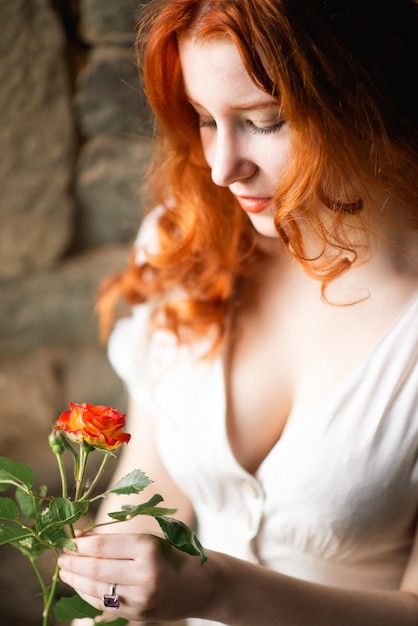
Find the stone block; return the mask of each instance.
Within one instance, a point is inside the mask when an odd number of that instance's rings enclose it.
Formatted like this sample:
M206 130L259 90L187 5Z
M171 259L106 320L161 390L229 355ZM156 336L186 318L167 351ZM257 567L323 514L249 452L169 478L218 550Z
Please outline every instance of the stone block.
M66 358L62 372L63 388L62 401L66 409L70 401L78 403L85 402L93 404L111 406L125 414L127 408L125 387L109 364L105 347L90 345L66 354Z
M97 287L102 279L108 275L125 267L129 247L114 245L96 249L76 256L46 272L25 277L18 281L9 281L0 283L0 354L22 353L34 350L41 347L69 345L73 347L96 342L98 337L98 323L94 311Z
M111 135L126 134L135 136L139 134L151 135L152 129L150 110L140 84L132 48L120 48L116 46L99 46L92 49L88 57L88 62L80 73L77 81L75 103L82 133L87 137L91 137L95 135Z
M58 19L46 0L15 0L0 3L0 33L1 49L0 80L2 87L0 91L0 143L2 147L2 158L0 162L0 185L1 189L0 210L0 277L16 276L30 270L47 266L61 255L67 246L71 235L73 206L69 191L74 154L74 127L65 65L63 59L64 38Z
M0 444L0 454L28 464L35 470L37 485L42 484L51 478L51 472L56 473L56 478L50 486L53 492L59 483L59 475L56 471L56 460L49 448L48 437L53 423L59 415L60 395L60 387L52 359L41 351L37 353L2 357L0 361L0 429L1 433Z
M140 193L145 174L149 166L153 149L153 141L144 137L113 137L101 136L93 139L85 145L78 159L75 192L79 212L78 235L78 244L84 247L113 242L129 242L136 235L143 210Z
M135 36L135 26L140 6L144 4L143 0L119 0L116 2L113 0L81 0L80 4L81 24L81 34L85 41L91 44L99 44L105 42L109 42L121 44L128 44L132 42Z

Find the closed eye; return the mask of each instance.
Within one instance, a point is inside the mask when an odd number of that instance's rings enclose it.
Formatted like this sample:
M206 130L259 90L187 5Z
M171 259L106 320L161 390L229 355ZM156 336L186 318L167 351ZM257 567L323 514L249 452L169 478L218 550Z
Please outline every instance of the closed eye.
M279 132L284 125L286 120L281 120L274 124L270 126L262 127L255 125L252 121L248 120L247 123L252 133L255 134L270 135Z
M284 124L285 124L285 120L281 120L275 123L270 126L258 126L253 122L251 120L247 120L246 123L247 126L253 134L257 134L268 135L273 134L280 131ZM199 128L216 128L216 124L215 120L206 120L199 118L198 123Z

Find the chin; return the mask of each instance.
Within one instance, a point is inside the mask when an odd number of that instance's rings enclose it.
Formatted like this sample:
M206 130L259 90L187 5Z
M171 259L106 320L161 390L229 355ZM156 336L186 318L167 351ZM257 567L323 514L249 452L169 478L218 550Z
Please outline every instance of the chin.
M263 214L248 214L249 219L257 233L264 237L278 239L279 235L274 225L274 221L271 214L267 215Z

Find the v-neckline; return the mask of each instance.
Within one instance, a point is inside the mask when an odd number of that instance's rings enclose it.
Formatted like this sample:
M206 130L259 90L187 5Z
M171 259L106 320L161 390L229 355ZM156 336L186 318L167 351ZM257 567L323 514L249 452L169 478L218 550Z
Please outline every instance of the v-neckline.
M230 458L235 466L248 478L257 480L266 465L279 447L281 447L296 423L306 422L309 417L321 411L321 408L334 400L335 396L340 397L344 391L352 382L352 378L357 378L374 356L403 325L404 320L409 317L418 305L418 289L412 296L376 343L332 388L305 413L293 420L290 412L280 436L271 447L254 472L247 470L238 460L233 450L228 433L227 415L228 409L227 387L228 347L228 341L221 355L220 359L222 374L221 378L223 387L222 392L224 410L223 411L223 436Z

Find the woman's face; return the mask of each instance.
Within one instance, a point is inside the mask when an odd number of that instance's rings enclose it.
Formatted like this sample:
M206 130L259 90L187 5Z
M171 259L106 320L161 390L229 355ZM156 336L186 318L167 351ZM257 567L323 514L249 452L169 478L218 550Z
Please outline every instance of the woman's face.
M246 71L237 48L229 39L215 41L197 42L189 37L180 40L180 58L187 97L199 118L200 132L203 149L214 183L223 187L228 187L259 233L268 237L277 237L273 221L274 210L273 201L274 190L286 169L290 150L290 135L286 121L282 118L278 102L255 85Z

